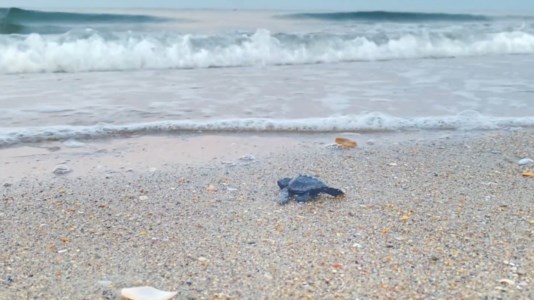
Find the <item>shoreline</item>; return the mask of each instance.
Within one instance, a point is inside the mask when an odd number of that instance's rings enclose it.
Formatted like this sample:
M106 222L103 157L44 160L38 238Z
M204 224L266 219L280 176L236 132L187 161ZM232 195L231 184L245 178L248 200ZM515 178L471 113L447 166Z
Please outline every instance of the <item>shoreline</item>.
M36 147L0 149L0 162L26 170L39 154L45 166L34 176L3 176L2 196L0 215L2 264L0 298L116 299L123 287L150 285L160 289L179 291L176 299L259 298L447 298L499 297L508 298L534 298L534 259L532 195L534 191L534 179L520 176L523 171L533 171L534 166L518 166L517 159L534 156L534 136L531 130L472 133L445 132L437 136L408 133L404 135L347 135L360 143L356 149L342 150L329 147L334 135L268 137L244 135L225 136L145 137L91 143L82 148L63 147L55 152ZM301 173L318 176L328 184L346 191L345 199L321 198L312 202L280 206L273 201L278 192L275 180ZM49 167L70 155L73 172L62 176L53 175ZM212 151L219 146L232 151ZM101 147L109 150L99 154Z

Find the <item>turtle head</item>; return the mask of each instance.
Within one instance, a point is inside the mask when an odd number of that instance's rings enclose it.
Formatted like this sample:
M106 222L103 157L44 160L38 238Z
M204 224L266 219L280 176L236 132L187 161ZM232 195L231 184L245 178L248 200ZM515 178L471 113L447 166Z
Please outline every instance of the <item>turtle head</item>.
M278 179L277 183L280 189L283 189L288 187L289 183L291 180L291 178L283 178L279 180Z

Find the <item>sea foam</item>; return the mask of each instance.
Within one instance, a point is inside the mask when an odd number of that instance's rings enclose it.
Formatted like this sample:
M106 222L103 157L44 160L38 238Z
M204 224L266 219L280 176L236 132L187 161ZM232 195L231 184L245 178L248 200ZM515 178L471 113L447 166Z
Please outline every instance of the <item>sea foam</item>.
M387 35L379 33L365 34L354 33L339 35L332 33L313 34L309 33L303 34L273 33L268 30L262 29L249 33L231 33L207 35L153 32L149 33L133 32L104 33L88 29L81 32L71 32L61 35L43 35L39 34L19 35L0 35L0 73L73 72L152 69L176 69L265 65L328 63L355 61L390 60L416 58L430 58L518 54L534 54L534 34L519 30L480 33L476 35L463 36L455 32L440 31L432 32L426 30L391 34Z
M510 128L527 128L534 127L534 117L495 117L485 116L473 111L466 111L456 115L446 116L403 118L376 112L361 115L302 119L262 119L258 118L199 121L185 120L174 120L144 123L119 125L113 124L100 124L92 126L56 126L21 128L0 128L0 147L24 143L58 140L101 138L135 134L187 133L188 132L209 132L213 133L228 132L283 132L287 133L298 132L363 132L386 131L423 130L484 130Z

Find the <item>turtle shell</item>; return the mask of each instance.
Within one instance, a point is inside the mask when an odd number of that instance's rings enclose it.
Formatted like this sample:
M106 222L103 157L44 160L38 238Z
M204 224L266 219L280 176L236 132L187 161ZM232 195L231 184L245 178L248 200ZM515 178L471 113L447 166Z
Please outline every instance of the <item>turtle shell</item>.
M288 191L292 194L302 194L310 192L327 187L323 182L316 178L311 176L299 175L290 181L288 187Z

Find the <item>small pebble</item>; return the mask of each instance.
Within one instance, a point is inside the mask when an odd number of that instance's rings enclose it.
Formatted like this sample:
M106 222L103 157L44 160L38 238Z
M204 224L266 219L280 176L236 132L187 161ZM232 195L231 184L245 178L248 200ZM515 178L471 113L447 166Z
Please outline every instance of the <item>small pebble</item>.
M144 201L148 200L149 199L148 196L144 195L140 195L142 196L139 196L139 200Z
M8 187L12 186L12 184L8 182L7 182L3 184L4 187Z
M54 168L53 173L57 175L63 175L72 172L72 170L69 166L64 164L59 164L61 165L58 165Z

